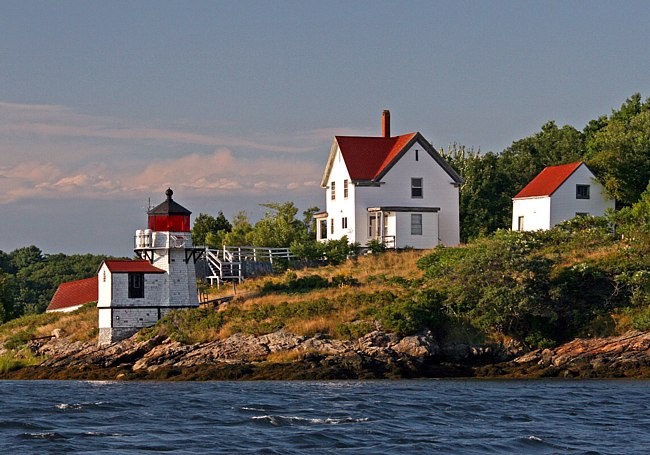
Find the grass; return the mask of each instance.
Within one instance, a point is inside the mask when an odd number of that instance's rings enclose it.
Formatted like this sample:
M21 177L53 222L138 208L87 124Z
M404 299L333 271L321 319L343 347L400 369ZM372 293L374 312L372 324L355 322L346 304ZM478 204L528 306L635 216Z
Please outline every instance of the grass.
M35 356L29 349L25 348L24 349L7 351L1 354L0 355L0 374L5 374L19 369L28 366L36 365L42 362L43 358L39 356Z
M0 325L0 344L9 349L16 349L26 344L30 339L49 336L55 328L62 329L67 338L72 341L88 341L96 337L98 316L96 303L90 303L75 311L68 313L56 312L24 316Z

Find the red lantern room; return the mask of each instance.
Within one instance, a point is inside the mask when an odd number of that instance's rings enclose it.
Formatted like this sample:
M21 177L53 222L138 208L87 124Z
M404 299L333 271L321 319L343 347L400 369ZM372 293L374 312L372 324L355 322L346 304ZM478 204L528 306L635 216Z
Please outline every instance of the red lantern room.
M173 191L169 187L165 193L167 197L166 201L148 211L148 228L154 231L181 232L190 232L190 218L191 212L172 200Z

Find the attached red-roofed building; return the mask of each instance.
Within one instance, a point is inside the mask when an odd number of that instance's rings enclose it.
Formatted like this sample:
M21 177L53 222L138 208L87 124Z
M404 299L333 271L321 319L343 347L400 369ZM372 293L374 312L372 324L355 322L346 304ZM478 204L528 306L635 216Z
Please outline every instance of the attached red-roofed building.
M70 312L75 310L88 303L95 302L98 300L98 279L95 275L94 277L60 284L51 300L51 301L45 312Z
M460 242L459 217L459 189L462 179L421 134L416 132L398 136L390 136L390 113L384 110L382 122L382 137L336 136L331 147L321 186L326 192L326 211L315 215L317 222L317 238L321 241L339 239L346 236L350 242L357 242L364 246L371 240L376 240L391 248L413 247L419 249L432 248L440 244L455 245Z
M573 218L577 216L603 216L607 209L614 209L615 201L607 196L603 187L597 180L595 176L585 163L580 161L572 163L547 167L524 187L513 199L513 207L512 230L529 231L549 229L559 223Z

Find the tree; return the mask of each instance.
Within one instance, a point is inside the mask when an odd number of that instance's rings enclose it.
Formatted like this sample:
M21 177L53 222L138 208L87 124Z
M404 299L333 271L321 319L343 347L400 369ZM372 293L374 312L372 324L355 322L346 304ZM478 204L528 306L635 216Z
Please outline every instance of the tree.
M500 155L500 163L503 172L510 176L512 188L510 197L512 197L546 167L556 165L565 164L581 160L585 153L585 147L584 134L568 124L559 129L553 120L541 126L541 131L529 137L516 141Z
M290 247L294 241L299 241L304 240L308 237L306 225L296 218L298 211L293 202L287 202L283 203L269 203L260 205L269 209L261 220L256 223L252 230L247 236L247 240L254 246L279 247Z
M9 275L4 272L0 269L0 323L4 323L6 321L12 316L13 312L13 296L12 283Z
M30 246L17 249L10 253L12 270L8 272L15 273L19 269L31 266L31 265L36 264L44 260L43 254L41 250L33 245Z
M201 212L194 222L192 229L192 241L194 245L198 246L202 245L214 247L220 247L224 238L225 234L232 230L232 226L221 210L216 218L210 215Z
M466 241L495 231L500 228L506 228L510 223L511 188L509 176L504 173L499 163L499 157L493 153L481 154L472 150L466 150L464 146L455 145L446 152L445 157L465 181L460 188L460 211L461 241Z
M587 146L586 161L605 188L610 197L614 198L618 205L630 205L636 202L646 187L650 178L650 98L643 104L639 94L635 94L624 103L618 111L614 111L605 125L590 136Z
M232 224L232 228L230 232L226 233L223 239L223 244L229 246L244 246L249 244L247 238L248 234L252 231L252 227L249 221L245 211L240 211L234 216Z
M320 211L320 208L316 206L313 206L304 211L303 212L303 223L305 227L307 234L309 238L316 239L316 220L313 216Z

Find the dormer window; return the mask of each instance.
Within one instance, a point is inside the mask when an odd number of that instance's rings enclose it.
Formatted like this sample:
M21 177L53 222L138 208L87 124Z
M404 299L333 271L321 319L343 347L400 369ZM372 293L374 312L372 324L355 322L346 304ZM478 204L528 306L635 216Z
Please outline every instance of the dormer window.
M590 199L590 185L582 185L578 184L580 185L576 185L576 199Z
M414 198L423 198L423 178L411 178L411 197Z
M336 198L335 192L336 192L335 186L335 182L333 180L330 185L331 193L331 200L335 200Z

